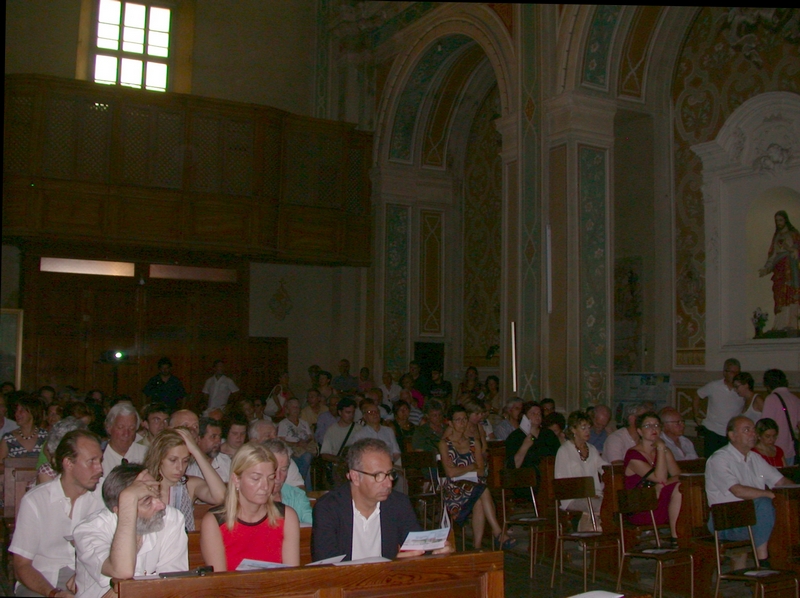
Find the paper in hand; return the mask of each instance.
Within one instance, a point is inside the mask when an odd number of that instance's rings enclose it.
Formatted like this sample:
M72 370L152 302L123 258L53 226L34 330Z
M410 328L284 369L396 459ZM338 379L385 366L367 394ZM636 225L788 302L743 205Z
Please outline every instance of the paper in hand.
M414 532L409 532L403 544L400 549L402 551L429 551L443 548L447 545L447 541L450 531L450 523L448 515L445 509L441 522L441 528L433 530Z

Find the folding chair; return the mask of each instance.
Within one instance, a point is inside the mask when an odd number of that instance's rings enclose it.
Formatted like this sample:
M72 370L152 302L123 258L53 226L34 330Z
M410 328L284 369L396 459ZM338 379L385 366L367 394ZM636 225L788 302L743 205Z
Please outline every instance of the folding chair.
M412 503L422 506L422 518L423 526L427 531L428 519L428 507L431 506L431 518L432 528L436 527L441 516L441 508L442 502L437 465L436 453L427 451L416 451L402 454L401 458L403 474L408 483L409 497Z
M534 564L537 560L539 536L545 533L544 527L548 524L548 518L540 516L537 501L534 490L537 481L536 470L532 468L521 468L519 469L502 469L500 473L501 485L501 504L503 525L501 534L504 534L509 526L518 526L530 529L530 560L529 577L533 577ZM513 496L516 489L529 489L532 506L532 511L510 514L507 510L508 503L507 498L507 490Z
M654 598L663 598L663 569L675 566L688 565L690 578L690 597L694 596L694 563L693 556L694 550L690 548L662 548L661 541L653 512L658 506L658 499L655 487L618 490L618 513L622 556L620 560L616 591L621 592L622 574L626 558L642 558L656 561L656 573L653 594ZM637 547L627 550L625 543L625 529L632 527L624 520L624 515L649 511L653 529L655 546L642 548Z
M711 512L713 519L717 577L714 596L718 598L721 579L751 583L755 585L754 596L764 598L769 587L770 591L775 591L794 588L796 598L799 596L797 572L781 570L762 569L759 563L752 528L756 523L755 503L751 499L733 502L711 505ZM749 546L756 566L723 573L721 563L723 550L739 547ZM742 527L747 527L750 540L738 541L730 541L720 540L719 531Z
M579 543L583 549L583 582L584 592L587 591L588 555L589 550L595 552L604 548L616 547L618 562L620 558L620 542L617 533L597 531L597 522L591 500L595 495L594 481L592 477L561 478L555 481L553 490L555 498L555 527L556 533L555 548L551 578L551 588L554 587L556 566L560 563L560 572L563 573L563 545L567 540ZM564 533L562 528L560 502L561 500L586 499L593 530L589 532L576 532ZM596 558L593 558L593 582L595 581L596 565Z

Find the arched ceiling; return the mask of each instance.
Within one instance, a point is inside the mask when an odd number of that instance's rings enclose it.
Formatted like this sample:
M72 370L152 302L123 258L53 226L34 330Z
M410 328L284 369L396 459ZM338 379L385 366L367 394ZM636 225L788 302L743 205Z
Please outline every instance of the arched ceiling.
M401 94L394 117L389 153L389 159L396 162L415 163L415 152L420 152L422 165L435 168L445 168L448 138L465 92L476 70L488 59L482 47L467 35L455 34L440 38L430 45L415 65Z

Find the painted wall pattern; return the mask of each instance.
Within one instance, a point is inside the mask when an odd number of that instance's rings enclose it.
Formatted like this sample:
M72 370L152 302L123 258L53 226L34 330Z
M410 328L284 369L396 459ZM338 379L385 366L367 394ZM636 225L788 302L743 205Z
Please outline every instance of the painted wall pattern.
M463 343L464 365L495 365L500 359L496 356L487 361L485 357L490 346L500 343L500 301L502 234L502 162L499 152L502 141L493 121L500 116L500 99L496 84L485 98L473 121L467 145L465 167L465 190L463 220L464 300L463 323Z
M473 41L465 35L454 35L442 39L428 49L415 67L401 94L395 114L389 152L390 159L410 163L412 159L413 138L419 113L423 105L425 96L430 90L431 81L437 73L442 65L452 54Z
M386 204L386 237L384 303L384 371L402 372L407 368L408 360L407 350L408 344L408 281L409 267L408 263L409 239L409 207L400 205Z
M614 287L614 372L644 372L641 337L643 322L643 260L641 256L615 259Z
M622 7L617 5L599 5L595 11L586 44L583 67L583 83L604 89L608 89L608 78L609 62L614 34Z
M579 168L579 204L580 290L580 327L581 391L581 406L607 403L606 391L607 327L607 300L606 277L607 246L606 231L607 193L606 150L585 146L579 146L578 154Z
M444 334L443 320L442 315L444 299L443 294L443 258L444 254L443 247L444 243L443 234L443 212L431 210L420 210L420 277L419 300L419 331L420 335L440 336Z
M519 372L518 377L519 396L528 399L541 399L541 369L542 265L540 250L542 245L541 204L541 159L540 155L542 106L541 77L541 36L535 33L541 31L541 7L533 4L523 4L520 8L520 67L521 104L525 117L521 123L520 154L521 189L520 204L521 208L520 241L522 246L521 269L521 315L517 330Z
M328 118L327 110L328 104L328 88L329 44L328 21L329 0L318 0L317 9L317 29L316 52L315 85L315 100L314 113L317 118Z
M632 22L627 34L621 56L620 68L618 78L618 95L639 98L644 97L644 87L647 71L648 57L654 37L660 18L664 11L664 6L638 6Z
M709 7L700 10L686 36L672 83L672 97L674 110L675 216L675 253L676 311L675 316L676 366L703 366L705 359L705 247L701 160L691 150L692 145L714 139L725 121L736 108L751 97L767 91L791 91L800 94L800 34L797 27L798 9L756 9Z

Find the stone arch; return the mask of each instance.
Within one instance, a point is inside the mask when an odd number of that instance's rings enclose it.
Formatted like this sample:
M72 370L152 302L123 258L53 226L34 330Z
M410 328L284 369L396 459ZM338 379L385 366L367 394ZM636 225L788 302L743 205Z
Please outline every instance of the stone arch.
M403 38L411 38L394 60L385 84L379 106L376 123L374 163L381 163L388 160L394 123L403 92L409 84L426 53L441 41L456 36L465 36L480 45L490 62L497 81L503 117L512 114L516 108L517 98L515 79L512 67L514 63L514 52L508 31L496 13L481 5L452 4L447 6L438 14L433 22L425 22L403 34ZM414 128L418 127L420 123L415 121Z

